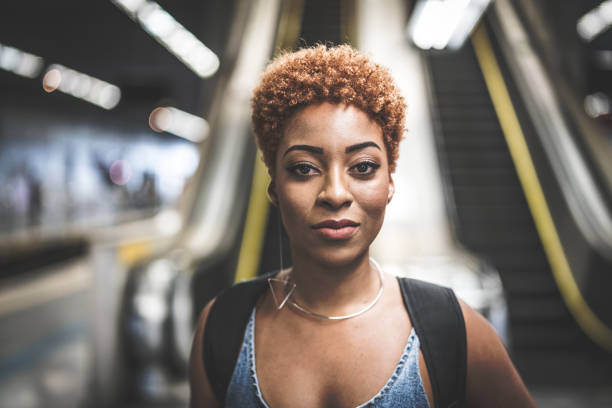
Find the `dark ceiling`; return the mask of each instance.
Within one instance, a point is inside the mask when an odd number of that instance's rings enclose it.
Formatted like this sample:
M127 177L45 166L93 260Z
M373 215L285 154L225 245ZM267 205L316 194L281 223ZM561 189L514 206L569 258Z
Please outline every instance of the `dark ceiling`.
M147 109L159 103L166 103L197 114L202 114L207 109L217 76L202 80L159 44L121 10L110 1L70 0L51 1L23 0L3 3L0 7L0 42L43 57L45 61L45 67L54 62L118 85L124 94L121 103L116 109L131 105L141 105ZM223 65L223 53L234 10L234 1L220 0L158 0L159 4L220 57ZM21 101L35 105L52 103L83 104L66 95L45 95L41 88L40 77L33 80L19 77L11 73L0 71L0 86L3 91L0 103Z

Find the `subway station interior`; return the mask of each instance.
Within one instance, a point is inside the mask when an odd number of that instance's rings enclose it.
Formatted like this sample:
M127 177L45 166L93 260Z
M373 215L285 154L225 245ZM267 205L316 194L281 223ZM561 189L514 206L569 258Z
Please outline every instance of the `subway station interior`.
M396 192L371 252L385 271L453 287L458 296L485 316L498 333L537 405L543 407L612 407L612 28L612 0L183 0L19 1L0 5L0 406L9 408L52 407L185 407L189 406L188 361L195 324L204 305L223 289L291 262L279 214L266 195L268 175L254 142L250 119L250 94L266 64L279 52L321 44L349 44L390 69L408 104L406 131L394 177Z

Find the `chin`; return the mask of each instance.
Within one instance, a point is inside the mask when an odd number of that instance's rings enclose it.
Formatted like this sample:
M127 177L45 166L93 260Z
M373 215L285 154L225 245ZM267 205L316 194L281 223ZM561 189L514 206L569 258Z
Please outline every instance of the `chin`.
M306 250L304 259L310 259L314 262L323 265L333 267L343 267L348 266L361 259L365 254L367 257L369 246L363 247L357 247L353 245L325 245L327 246L306 248Z

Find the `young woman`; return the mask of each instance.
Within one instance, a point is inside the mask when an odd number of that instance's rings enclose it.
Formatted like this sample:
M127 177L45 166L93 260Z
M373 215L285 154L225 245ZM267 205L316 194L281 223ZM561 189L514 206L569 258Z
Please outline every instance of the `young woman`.
M192 407L354 407L358 406L403 407L434 407L434 394L418 336L405 305L398 279L380 270L369 255L369 247L381 228L387 204L391 201L395 188L392 177L404 128L405 103L387 70L346 45L330 48L320 46L280 56L267 67L253 96L253 121L256 138L271 177L268 191L271 202L279 208L283 224L290 238L293 266L278 273L270 288L262 291L250 313L235 366L224 400L219 400L211 386L212 380L204 362L203 337L211 335L205 325L215 299L203 310L194 340L190 365ZM530 407L535 406L497 335L484 318L460 301L467 341L467 359L465 405L472 407Z

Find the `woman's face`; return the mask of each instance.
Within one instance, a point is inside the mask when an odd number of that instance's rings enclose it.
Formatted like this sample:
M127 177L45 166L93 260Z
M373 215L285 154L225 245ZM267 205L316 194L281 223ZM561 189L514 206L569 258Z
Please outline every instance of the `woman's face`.
M317 261L324 264L345 265L365 253L381 228L386 206L393 194L394 186L390 176L386 149L383 140L381 128L362 111L352 105L323 103L309 106L297 112L287 123L276 157L276 163L269 191L271 199L279 206L284 225L290 238L294 259Z

